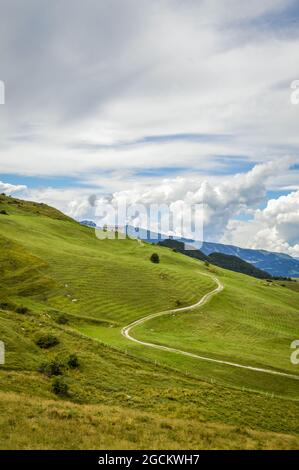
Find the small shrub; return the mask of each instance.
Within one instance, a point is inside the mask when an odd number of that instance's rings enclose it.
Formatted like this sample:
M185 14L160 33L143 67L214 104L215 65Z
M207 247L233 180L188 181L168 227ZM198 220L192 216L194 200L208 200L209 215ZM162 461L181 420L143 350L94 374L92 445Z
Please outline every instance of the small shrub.
M17 313L24 314L28 313L29 309L28 308L23 306L20 306L15 309L15 310Z
M151 262L157 264L161 261L160 260L159 255L157 253L153 253L150 258Z
M205 261L204 265L207 267L211 266L209 265L211 264L207 261Z
M49 377L53 376L57 376L62 375L62 369L61 365L57 360L56 362L55 360L48 363L43 363L38 369L38 371L48 376Z
M59 396L67 396L68 394L68 386L62 377L58 377L54 379L52 383L52 392Z
M63 314L59 315L56 319L56 322L59 324L63 325L68 323L69 321L67 317Z
M161 428L164 429L171 430L173 429L172 425L166 422L162 422L160 425Z
M0 309L12 311L14 311L16 308L17 307L13 304L9 302L1 302L0 305Z
M0 209L0 214L4 215L8 215L6 211L7 210L2 209L1 211Z
M36 344L41 348L43 349L47 349L59 344L59 340L55 336L51 335L43 335L36 340Z
M79 367L79 362L78 358L76 354L71 354L68 359L67 363L70 368L75 368Z
M177 307L179 307L183 304L182 303L180 300L176 300L176 303L175 303Z

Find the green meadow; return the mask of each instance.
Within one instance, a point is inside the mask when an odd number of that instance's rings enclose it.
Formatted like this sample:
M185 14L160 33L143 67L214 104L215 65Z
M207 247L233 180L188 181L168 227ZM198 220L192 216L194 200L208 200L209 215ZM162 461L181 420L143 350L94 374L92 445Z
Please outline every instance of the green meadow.
M204 264L168 249L132 240L98 240L93 229L83 226L46 205L17 200L1 195L0 200L0 275L0 340L5 343L6 361L0 368L0 449L19 449L186 448L283 449L299 447L299 380L201 360L151 348L130 341L121 335L121 329L133 321L153 313L190 305L215 288L215 282L204 274L216 275L225 288L199 309L161 316L133 328L132 335L142 341L168 346L208 357L299 376L299 367L290 363L290 343L299 336L299 291L297 282L267 282ZM160 263L153 264L149 258L154 252L159 255ZM55 338L55 344L43 346L46 337ZM75 367L71 365L70 357L75 354L79 361ZM59 372L46 372L55 364ZM56 382L65 386L57 394Z

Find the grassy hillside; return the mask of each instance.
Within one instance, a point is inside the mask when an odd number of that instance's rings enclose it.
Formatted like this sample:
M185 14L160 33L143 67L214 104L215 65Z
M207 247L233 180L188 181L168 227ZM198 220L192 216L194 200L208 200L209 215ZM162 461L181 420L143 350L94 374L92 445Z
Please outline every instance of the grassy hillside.
M200 310L152 320L134 330L136 336L189 351L203 352L208 355L298 374L297 368L289 364L289 346L298 330L299 293L281 286L211 267L163 247L152 246L132 240L97 240L93 229L78 224L54 209L45 206L0 196L0 338L6 345L6 364L0 367L1 400L0 439L2 448L222 448L299 448L298 410L299 406L298 381L204 362L152 349L130 342L121 336L121 328L130 322L154 312L192 304L215 287L214 281L201 273L215 274L223 283L226 289ZM53 393L52 387L57 377L45 373L44 365L59 365L59 380L69 387L63 397ZM47 349L41 348L37 343L44 335L51 335L58 343ZM70 354L78 355L79 367L69 366ZM160 264L153 264L148 260L154 251L160 255ZM80 439L73 434L80 428ZM15 412L21 400L17 418Z
M148 340L165 344L198 353L210 353L210 355L232 361L285 371L296 372L289 359L289 350L290 344L298 332L298 295L293 293L277 284L273 285L264 281L257 282L251 278L226 272L218 275L225 285L224 291L209 303L197 310L190 312L156 318L143 325L136 327L135 332L136 336Z
M167 251L131 240L98 240L95 236L94 230L67 220L62 221L56 218L32 215L22 212L19 207L10 203L8 216L2 215L0 221L0 235L2 235L2 245L8 239L15 242L18 250L25 253L24 256L36 256L34 262L44 264L43 274L51 278L56 287L49 290L48 294L28 299L29 304L33 300L46 302L51 307L88 317L106 319L119 324L159 309L175 307L177 301L187 305L209 290L213 284L211 280L194 275L194 266L181 257L175 257ZM149 258L154 250L160 254L162 261L160 265L155 265L149 262ZM27 282L27 276L24 276L23 282Z

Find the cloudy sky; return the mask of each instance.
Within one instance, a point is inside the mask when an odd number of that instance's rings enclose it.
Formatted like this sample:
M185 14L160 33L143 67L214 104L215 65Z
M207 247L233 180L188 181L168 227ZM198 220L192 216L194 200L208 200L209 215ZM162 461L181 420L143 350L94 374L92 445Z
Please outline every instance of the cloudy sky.
M284 252L299 257L299 110L291 84L299 78L299 9L297 1L283 0L111 0L0 0L0 78L5 84L5 104L0 104L0 190L21 197L51 204L78 219L94 217L95 201L105 198L112 202L126 198L135 202L176 204L180 201L205 204L205 239Z

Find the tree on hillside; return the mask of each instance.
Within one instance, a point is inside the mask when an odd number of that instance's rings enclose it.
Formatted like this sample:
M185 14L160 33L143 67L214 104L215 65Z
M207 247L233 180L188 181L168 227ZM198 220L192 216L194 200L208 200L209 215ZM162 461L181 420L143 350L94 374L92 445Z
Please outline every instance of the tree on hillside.
M160 260L159 255L157 253L153 253L150 258L151 262L157 264L161 261Z

